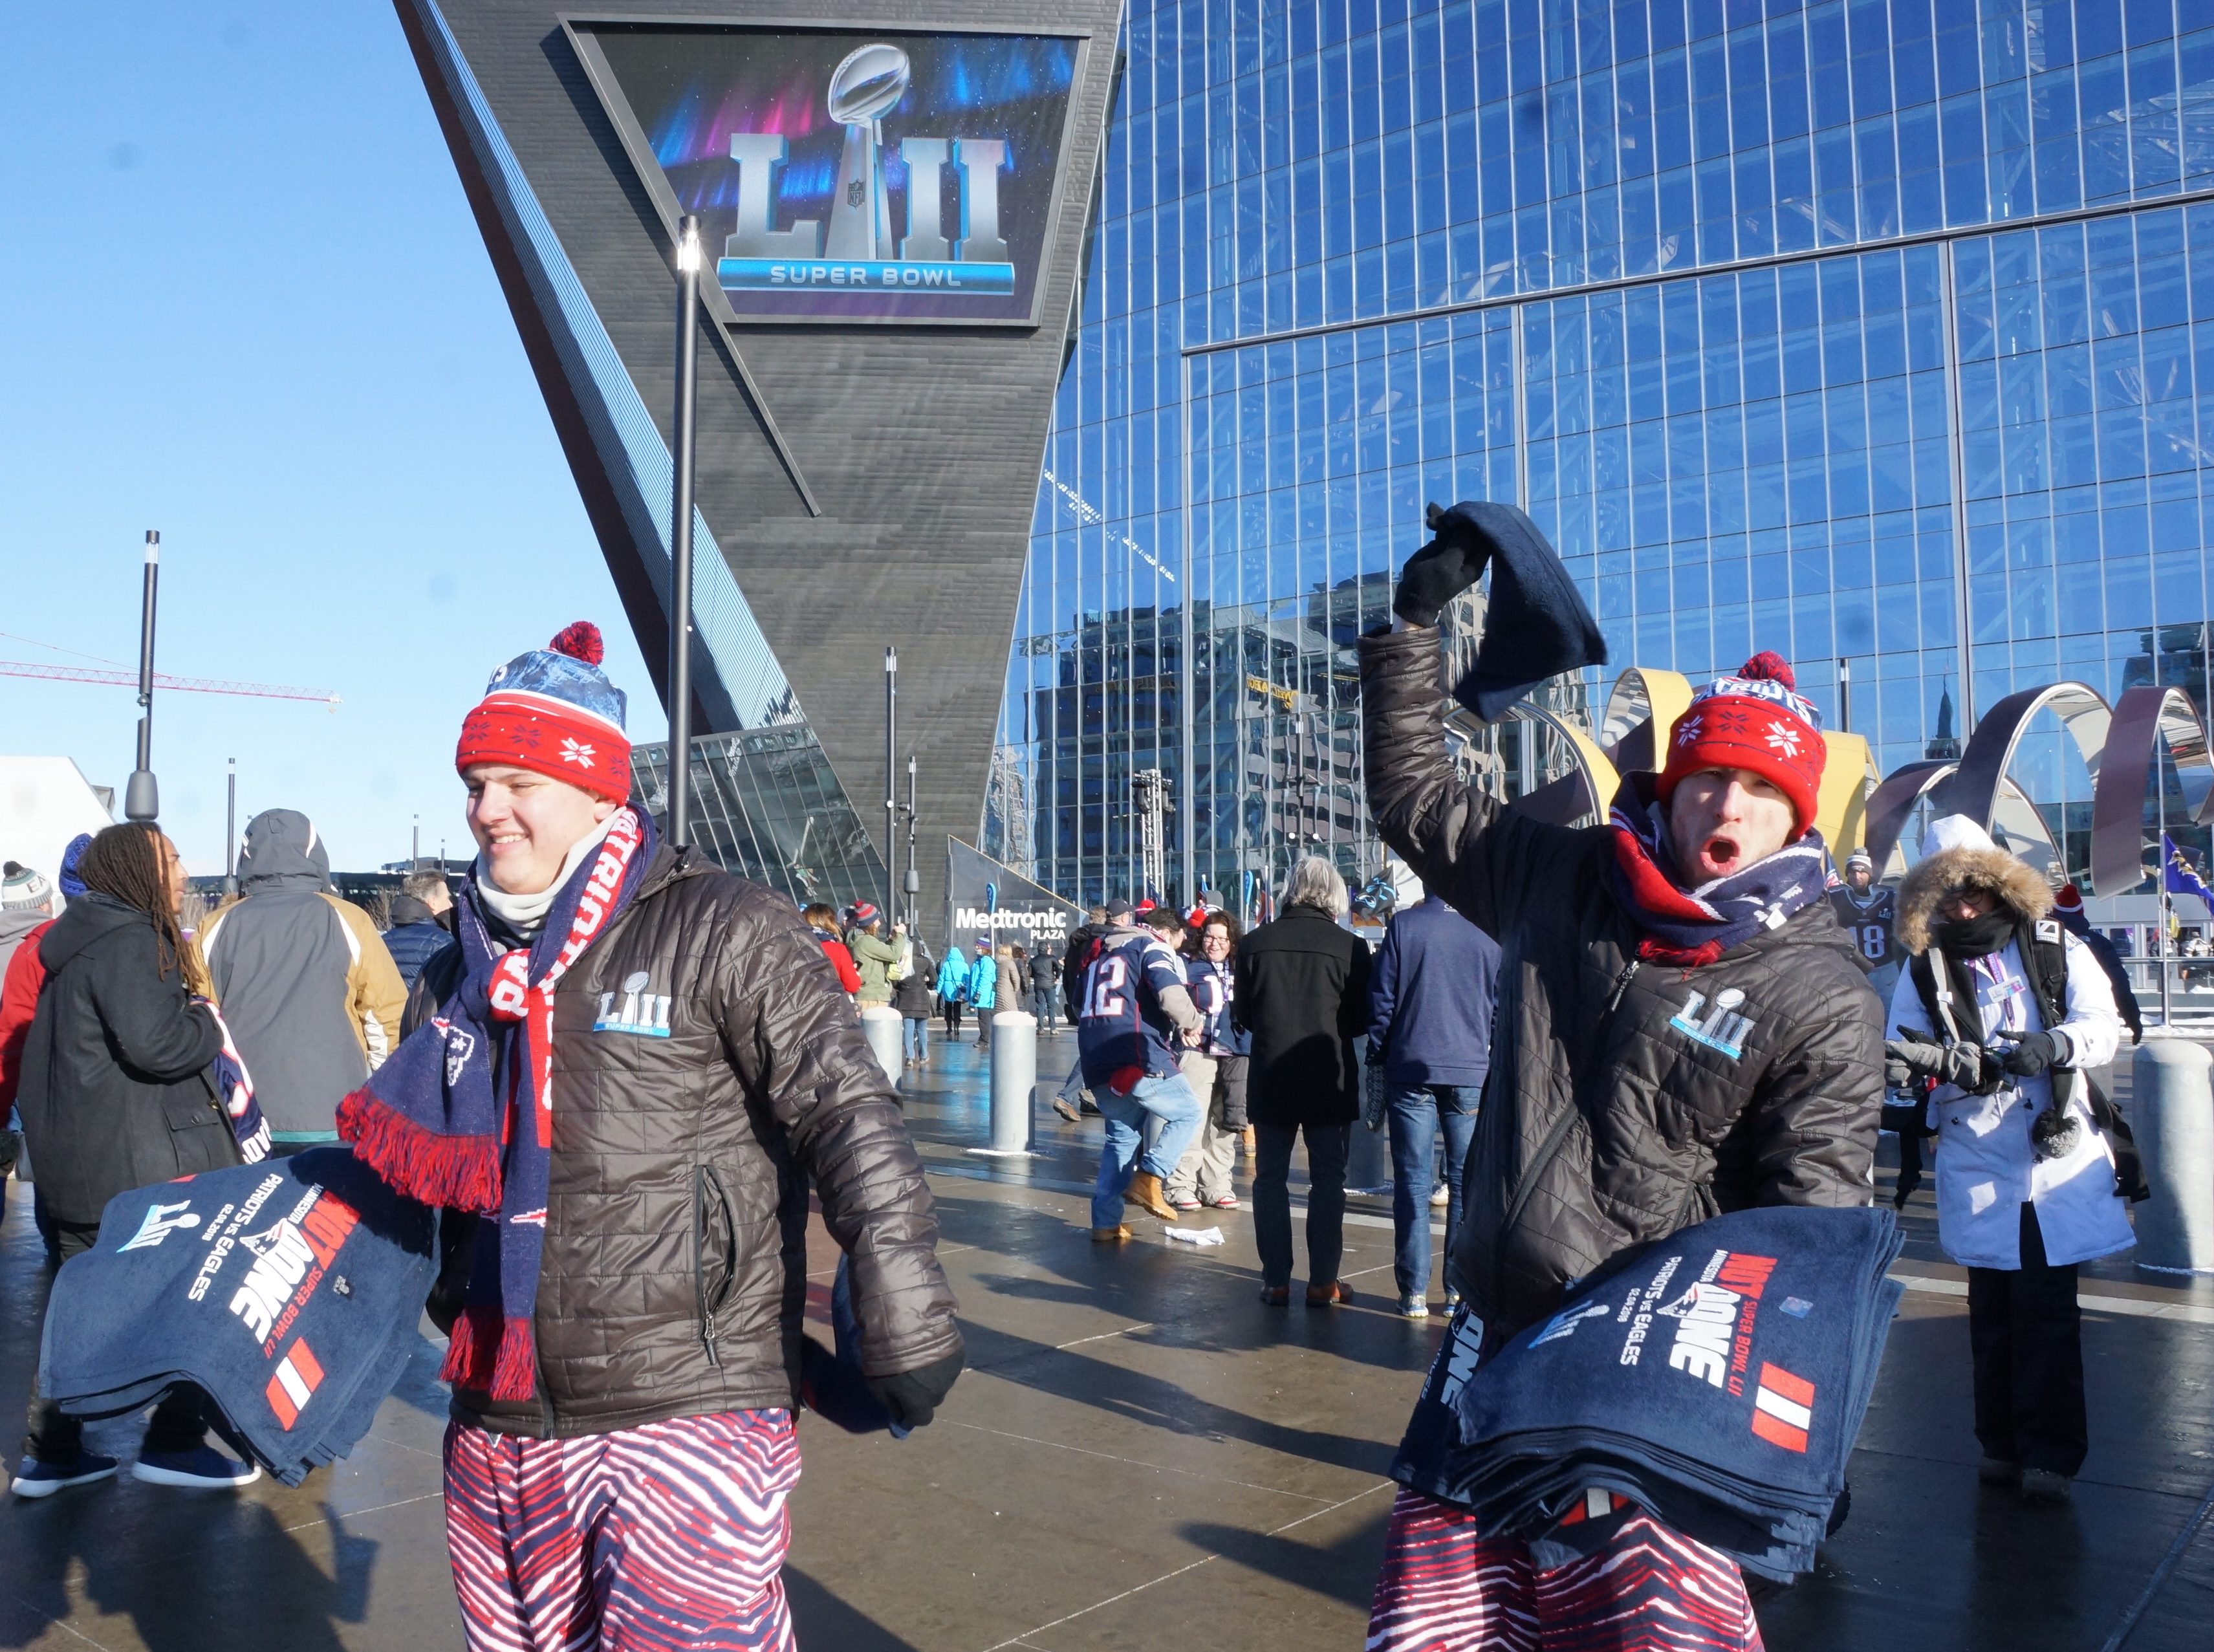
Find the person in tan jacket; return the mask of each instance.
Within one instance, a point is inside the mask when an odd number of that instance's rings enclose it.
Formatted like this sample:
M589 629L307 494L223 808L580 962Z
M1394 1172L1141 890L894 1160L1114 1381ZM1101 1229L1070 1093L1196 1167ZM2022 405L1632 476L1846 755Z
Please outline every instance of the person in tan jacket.
M217 913L197 935L213 993L254 1082L256 1094L279 1153L336 1140L335 1115L339 1101L362 1084L397 1043L407 988L369 914L327 890L328 857L309 819L296 811L266 811L248 823L238 866L242 896Z

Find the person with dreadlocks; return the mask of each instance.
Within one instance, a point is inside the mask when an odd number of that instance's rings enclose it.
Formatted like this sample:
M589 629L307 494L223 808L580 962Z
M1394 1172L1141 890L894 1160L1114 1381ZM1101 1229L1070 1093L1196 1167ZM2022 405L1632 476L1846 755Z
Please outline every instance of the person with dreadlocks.
M847 1256L860 1380L893 1426L927 1425L962 1369L963 1344L938 1257L935 1209L893 1091L814 932L786 896L719 870L694 847L665 843L631 791L625 695L605 677L598 629L582 621L498 669L463 722L455 758L479 855L458 899L457 944L427 964L411 997L400 1048L339 1105L337 1127L363 1161L400 1193L440 1207L444 1263L429 1312L451 1335L442 1374L453 1388L443 1455L447 1544L468 1647L508 1652L679 1646L713 1652L790 1648L792 1627L780 1575L800 1455L794 1416L810 1180L828 1229Z
M84 890L37 942L46 978L25 1047L17 1104L63 1261L95 1245L106 1203L123 1191L244 1162L211 1072L226 1048L220 1020L200 997L205 988L176 918L186 881L175 846L153 825L134 823L107 828L90 841L76 868ZM141 1481L220 1490L251 1484L260 1472L208 1446L206 1398L196 1386L177 1385L156 1405L133 1472ZM34 1393L23 1459L11 1486L17 1496L37 1498L115 1474L117 1461L84 1448L80 1422Z
M1465 504L1434 517L1435 536L1404 568L1391 631L1361 639L1367 792L1379 834L1423 883L1501 945L1490 1061L1469 1153L1446 1284L1461 1297L1391 1472L1401 1484L1372 1606L1369 1652L1565 1644L1605 1624L1605 1643L1750 1651L1759 1635L1737 1567L1630 1505L1611 1506L1619 1528L1592 1554L1545 1570L1525 1544L1478 1538L1471 1508L1452 1501L1460 1445L1455 1403L1488 1349L1557 1309L1565 1287L1621 1254L1724 1211L1770 1203L1856 1207L1869 1202L1881 1086L1881 1010L1825 896L1825 849L1813 822L1825 753L1819 717L1782 658L1764 651L1701 690L1667 733L1661 772L1626 775L1608 824L1573 829L1515 811L1459 775L1445 737L1440 614L1498 554L1514 576L1550 574L1556 601L1581 609L1537 527L1512 507Z
M1887 1076L1897 1085L1934 1080L1927 1111L1939 1138L1936 1183L1940 1244L1967 1272L1975 1420L1984 1484L2015 1490L2031 1506L2063 1504L2087 1452L2087 1417L2077 1296L2077 1264L2134 1245L2125 1196L2145 1196L2141 1170L2126 1129L2089 1075L2114 1060L2124 1029L2107 976L2090 948L2064 929L2044 878L1965 816L1936 819L1900 893L1899 936L1913 958L1897 986L1888 1019L1899 1036L1887 1045Z

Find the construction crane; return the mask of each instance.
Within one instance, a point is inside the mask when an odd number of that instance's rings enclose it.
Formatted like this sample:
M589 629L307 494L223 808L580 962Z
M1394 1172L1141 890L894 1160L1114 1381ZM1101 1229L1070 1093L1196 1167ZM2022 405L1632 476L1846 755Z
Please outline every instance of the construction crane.
M153 680L156 688L325 703L333 712L341 701L337 694L324 690L220 680L176 677L156 673ZM84 682L137 688L139 676L134 671L0 660L0 675L51 681Z

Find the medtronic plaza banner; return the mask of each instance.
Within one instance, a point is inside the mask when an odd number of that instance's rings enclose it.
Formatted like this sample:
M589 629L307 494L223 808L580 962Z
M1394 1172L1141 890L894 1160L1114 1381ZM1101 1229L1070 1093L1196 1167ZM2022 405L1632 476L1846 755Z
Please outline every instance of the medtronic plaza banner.
M958 840L949 838L949 943L973 957L975 942L988 936L998 942L1019 943L1034 952L1043 946L1057 953L1064 949L1070 932L1083 921L1082 909Z
M634 24L577 19L571 26L605 102L636 150L648 150L683 211L698 214L716 279L737 320L1035 322L1046 232L1056 199L1073 83L1085 42L1075 37L686 23Z

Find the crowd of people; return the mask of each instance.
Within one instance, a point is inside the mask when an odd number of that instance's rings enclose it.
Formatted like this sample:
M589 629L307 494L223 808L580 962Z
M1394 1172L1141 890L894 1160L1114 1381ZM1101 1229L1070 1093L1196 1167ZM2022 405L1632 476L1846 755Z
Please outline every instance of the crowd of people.
M1300 1261L1289 1184L1305 1148L1305 1303L1328 1311L1353 1300L1340 1268L1352 1133L1389 1134L1397 1312L1432 1314L1432 1211L1444 1206L1443 1338L1406 1426L1368 1643L1374 1652L1566 1642L1605 1618L1618 1643L1751 1649L1759 1634L1734 1566L1634 1506L1572 1558L1478 1533L1455 1407L1487 1360L1609 1263L1711 1216L1760 1204L1868 1205L1880 1114L1936 1142L1939 1237L1966 1267L1983 1478L2038 1504L2063 1501L2087 1448L2075 1266L2131 1243L2126 1201L2143 1193L2123 1121L2091 1080L2135 1019L2123 973L2039 878L1967 820L1939 819L1901 889L1856 854L1833 880L1816 819L1825 759L1820 715L1769 652L1702 689L1670 731L1658 772L1628 774L1605 824L1570 829L1510 809L1458 773L1445 740L1439 614L1496 558L1529 578L1527 518L1482 505L1444 512L1401 578L1392 627L1361 640L1368 803L1409 891L1373 947L1354 930L1344 878L1320 856L1292 866L1275 916L1247 932L1210 890L1189 907L1109 900L1055 948L986 937L940 956L870 902L804 908L673 844L632 797L625 707L585 624L510 659L462 719L455 760L479 857L457 890L435 872L409 877L382 933L330 889L328 856L304 815L272 809L248 823L237 893L187 933L178 851L156 826L126 823L72 844L56 887L11 861L0 893L0 1082L55 1264L101 1243L101 1208L121 1190L340 1141L395 1190L439 1211L439 1267L427 1310L449 1337L445 1496L453 1575L472 1647L549 1647L651 1621L669 1644L752 1648L789 1643L780 1572L798 1453L799 1261L812 1209L839 1248L836 1362L896 1433L931 1423L965 1358L922 1166L859 1016L896 1012L909 1071L932 1065L932 1023L986 1044L1002 1011L1073 1025L1077 1052L1055 1104L1072 1123L1101 1120L1090 1239L1126 1246L1133 1209L1164 1222L1238 1209L1245 1156L1263 1308L1287 1308ZM158 1484L235 1488L259 1471L208 1443L208 1396L179 1385L156 1405L133 1472ZM34 1392L15 1493L35 1499L116 1473L70 1416Z

